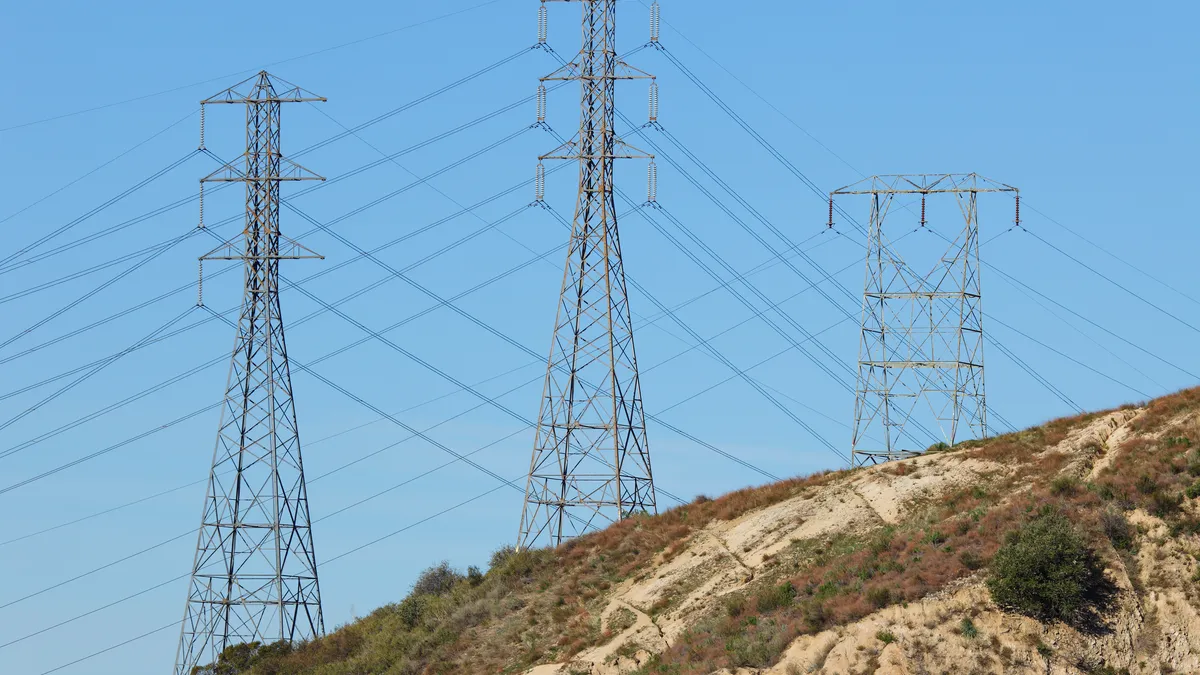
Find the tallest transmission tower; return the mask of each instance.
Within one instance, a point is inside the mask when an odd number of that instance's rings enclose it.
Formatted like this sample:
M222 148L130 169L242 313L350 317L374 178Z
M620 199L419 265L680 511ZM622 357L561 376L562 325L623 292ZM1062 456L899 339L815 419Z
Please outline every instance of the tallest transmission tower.
M263 72L201 103L208 104L242 104L246 106L246 152L200 182L244 183L246 207L243 233L200 259L243 261L244 295L204 508L174 674L190 675L196 666L216 662L225 648L248 642L292 642L320 637L324 630L307 495L279 295L279 260L319 257L280 233L280 186L283 181L324 180L281 156L281 103L325 100Z
M519 547L529 548L539 542L557 545L570 536L635 513L657 512L629 303L617 225L614 190L614 159L650 157L621 141L614 130L616 81L653 78L621 62L616 52L616 0L544 0L539 10L540 39L545 43L546 1L577 1L582 7L582 48L574 60L543 79L539 89L539 118L544 114L546 81L578 80L581 85L581 123L577 136L542 158L579 161L580 168L578 193L519 534ZM545 174L539 166L539 200Z

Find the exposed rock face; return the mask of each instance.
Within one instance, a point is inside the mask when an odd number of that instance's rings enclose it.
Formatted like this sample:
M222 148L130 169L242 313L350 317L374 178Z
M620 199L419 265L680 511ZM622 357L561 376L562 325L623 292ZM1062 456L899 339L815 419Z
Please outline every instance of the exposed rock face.
M991 602L981 571L914 602L886 607L856 621L795 639L773 667L718 671L725 675L822 673L898 675L980 673L1200 673L1200 592L1193 578L1200 552L1197 536L1172 536L1163 520L1142 511L1132 511L1128 518L1138 530L1138 550L1128 566L1117 556L1108 556L1110 576L1120 591L1103 630L1086 634L1062 624L1044 625L1033 619L1003 612ZM772 575L779 555L798 543L825 541L836 535L857 535L902 522L918 507L953 491L998 484L1021 469L1013 463L952 452L924 456L905 461L901 470L890 464L859 471L825 485L807 488L794 497L728 522L714 522L692 536L684 549L673 556L660 555L651 568L609 591L601 622L612 638L569 662L535 667L527 675L622 675L640 670L705 618L726 611L727 598ZM1125 409L1103 415L1074 429L1040 458L1057 467L1058 475L1084 481L1096 479L1116 459L1142 409Z

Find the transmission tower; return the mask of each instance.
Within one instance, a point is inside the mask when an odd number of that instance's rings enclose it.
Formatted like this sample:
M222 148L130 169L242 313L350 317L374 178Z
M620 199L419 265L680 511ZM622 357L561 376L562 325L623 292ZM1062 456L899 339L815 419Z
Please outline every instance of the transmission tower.
M279 260L320 257L280 233L280 186L283 181L324 180L280 155L281 103L326 100L263 72L202 102L202 111L207 104L244 104L246 108L246 150L243 156L201 180L201 195L205 183L239 182L245 185L246 214L243 232L200 259L243 261L244 295L209 481L174 672L178 675L190 675L195 666L216 662L224 648L242 643L308 640L322 635L324 630L307 495L279 295Z
M582 6L582 49L573 61L540 81L539 92L539 122L544 114L545 82L577 79L581 84L581 121L579 131L571 140L539 159L538 200L545 183L541 159L578 160L580 167L578 194L538 422L518 540L519 547L528 548L543 542L554 546L600 522L606 524L636 513L656 513L655 494L634 343L632 322L618 232L614 191L614 161L622 158L653 158L623 142L614 131L616 81L654 78L621 62L616 52L616 0L544 0L539 10L539 34L544 44L546 1L576 1Z
M978 198L979 193L1014 193L1019 223L1019 190L973 174L879 175L830 193L830 227L836 195L868 195L871 201L851 465L858 466L915 456L927 448L913 446L916 435L909 429L920 424L916 418L931 419L938 425L944 443L952 446L964 431L979 439L988 436L984 372L984 340L980 276ZM921 205L919 228L926 228L926 199L932 195L952 195L965 221L962 229L926 275L919 275L906 263L883 229L897 196L920 195ZM919 408L928 405L928 415Z

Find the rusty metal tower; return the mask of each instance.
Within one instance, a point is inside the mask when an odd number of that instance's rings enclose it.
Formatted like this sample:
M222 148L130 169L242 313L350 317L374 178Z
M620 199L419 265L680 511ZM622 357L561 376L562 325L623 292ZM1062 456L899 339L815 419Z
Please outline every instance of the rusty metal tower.
M978 194L985 193L1014 193L1019 223L1019 190L974 174L876 176L830 193L830 226L835 196L867 195L871 201L851 463L854 467L914 456L927 448L912 446L915 435L908 429L920 420L933 420L947 445L952 445L966 433L978 438L987 437L987 414L984 373L984 340L980 274ZM956 201L965 224L925 276L915 273L885 233L884 224L898 196L919 195L921 206L919 228L926 228L926 199L933 195L951 195Z
M655 494L634 342L633 328L617 224L614 191L614 161L621 158L653 158L623 142L614 131L616 81L654 78L621 62L616 51L616 0L544 0L539 10L539 32L544 43L547 1L579 2L582 9L582 48L573 61L541 80L539 88L539 118L543 113L546 81L578 80L581 85L581 120L579 132L563 145L539 159L539 200L544 179L541 159L578 160L580 169L578 193L520 526L518 546L527 548L542 543L555 545L598 524L606 524L636 513L656 513Z
M242 156L201 180L201 195L205 183L236 182L245 184L246 214L243 233L204 256L200 260L239 260L244 265L244 296L233 353L174 670L175 675L190 675L196 666L215 662L225 648L242 643L308 640L323 634L324 629L308 502L279 295L279 261L320 257L280 233L280 186L283 181L324 180L281 156L281 103L326 100L263 72L202 102L202 110L208 104L243 104L246 108L246 151Z

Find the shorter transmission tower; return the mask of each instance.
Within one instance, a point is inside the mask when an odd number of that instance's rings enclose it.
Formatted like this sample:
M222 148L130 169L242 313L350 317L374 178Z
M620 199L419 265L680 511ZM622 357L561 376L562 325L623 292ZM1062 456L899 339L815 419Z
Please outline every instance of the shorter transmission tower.
M279 295L279 260L320 257L280 233L280 186L283 181L324 180L281 156L281 103L326 100L263 72L202 102L202 106L213 104L242 104L246 106L246 149L243 155L200 181L242 183L246 187L244 232L201 258L205 260L238 260L244 264L244 294L208 486L174 671L175 675L191 675L195 666L215 663L227 647L249 642L296 642L322 636L324 629L310 515Z
M866 195L871 200L851 462L854 467L914 456L927 448L916 441L921 418L934 420L944 443L952 446L964 431L980 439L988 436L984 370L984 338L980 272L978 198L979 193L1014 193L1019 223L1019 190L974 174L879 175L830 193L830 224L832 228L835 196ZM896 197L919 194L921 202L919 228L926 228L926 199L932 195L953 195L962 214L964 226L927 274L921 275L908 266L883 229ZM930 409L928 415L918 409L924 404Z

